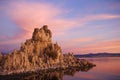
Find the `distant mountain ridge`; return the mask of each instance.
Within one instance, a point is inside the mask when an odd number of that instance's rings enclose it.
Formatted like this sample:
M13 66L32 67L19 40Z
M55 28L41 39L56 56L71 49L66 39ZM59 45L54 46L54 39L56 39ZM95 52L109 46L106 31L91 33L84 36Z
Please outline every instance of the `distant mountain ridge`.
M88 54L77 54L73 56L78 57L80 58L83 57L120 57L120 53L90 53Z

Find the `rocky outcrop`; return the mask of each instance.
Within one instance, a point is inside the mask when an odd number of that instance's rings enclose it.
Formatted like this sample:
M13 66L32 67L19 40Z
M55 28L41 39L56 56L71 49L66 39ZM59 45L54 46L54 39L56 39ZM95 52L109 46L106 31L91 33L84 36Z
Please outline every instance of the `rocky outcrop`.
M57 44L59 43L52 43L52 34L50 30L49 30L47 25L44 25L43 27L39 29L40 28L35 28L31 39L27 39L24 43L21 44L20 50L15 50L10 54L4 55L4 57L1 53L0 56L0 75L3 75L15 73L19 73L33 71L47 69L54 68L52 69L61 68L65 68L69 67L74 66L80 67L81 65L80 60L79 60L73 56L73 55L69 53L70 54L63 55L62 52L61 47Z

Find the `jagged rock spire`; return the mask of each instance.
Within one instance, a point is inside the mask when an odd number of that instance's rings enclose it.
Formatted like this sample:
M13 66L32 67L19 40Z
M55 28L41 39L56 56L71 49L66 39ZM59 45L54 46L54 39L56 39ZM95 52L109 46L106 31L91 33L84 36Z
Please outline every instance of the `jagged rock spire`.
M44 41L45 42L46 41L51 42L52 34L53 33L49 30L47 25L44 25L43 27L39 29L40 28L35 28L32 36L32 40L35 41Z

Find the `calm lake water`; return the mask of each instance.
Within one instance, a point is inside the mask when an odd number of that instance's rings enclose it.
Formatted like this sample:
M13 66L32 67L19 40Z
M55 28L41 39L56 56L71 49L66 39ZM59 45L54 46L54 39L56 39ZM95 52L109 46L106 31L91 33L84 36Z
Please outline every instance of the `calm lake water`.
M120 57L103 57L99 58L84 58L96 64L96 67L93 68L86 72L82 72L80 71L75 73L74 76L70 76L66 75L63 77L63 80L120 80Z
M120 80L120 57L103 57L99 58L83 58L86 59L94 63L95 65L96 63L96 67L84 69L83 68L81 72L79 69L75 69L61 70L55 71L41 72L40 70L40 73L24 74L20 75L16 77L16 75L12 76L13 77L9 76L0 77L0 80Z

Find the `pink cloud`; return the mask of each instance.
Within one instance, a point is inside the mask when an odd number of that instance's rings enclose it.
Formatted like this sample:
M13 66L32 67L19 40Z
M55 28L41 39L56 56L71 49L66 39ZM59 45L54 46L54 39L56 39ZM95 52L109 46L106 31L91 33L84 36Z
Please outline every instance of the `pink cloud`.
M111 19L120 18L120 15L116 15L108 14L98 14L94 15L90 15L84 17L84 18L77 20L83 23L86 23L91 21L102 20L106 20Z
M76 26L81 26L89 22L90 21L100 20L109 19L120 18L120 15L103 14L92 15L88 15L83 18L79 18L79 17L69 19L65 18L61 18L58 16L62 15L66 15L67 14L69 10L65 10L59 7L52 5L54 4L46 3L32 3L24 2L24 1L20 3L17 2L11 3L9 9L7 9L7 12L9 15L13 20L17 24L24 30L27 31L27 32L30 38L32 32L35 27L40 27L44 25L45 24L49 25L52 30L54 31L55 35L61 35L61 31L64 35L63 31L64 32L69 29L72 28L74 28Z
M6 36L2 37L0 37L1 43L0 41L0 45L4 45L11 44L16 44L21 42L25 39L22 38L26 38L24 36L24 34L20 34L15 36L10 37Z
M120 39L115 39L117 40L112 40L99 42L92 44L87 45L83 47L78 48L74 48L70 49L69 48L64 51L67 52L68 52L68 51L76 53L87 53L94 52L92 53L99 52L110 52L117 53L118 52L119 54L120 50Z
M81 43L90 42L96 40L96 38L79 38L77 39L73 39L74 42Z
M47 24L52 31L54 37L58 36L61 37L66 34L67 30L78 26L81 27L87 23L91 21L100 20L105 20L109 19L120 18L120 15L104 14L88 15L82 18L77 17L69 19L65 18L61 18L60 15L67 15L69 10L65 10L62 8L52 4L48 3L34 3L22 1L23 2L13 2L8 5L6 9L6 12L9 16L15 23L16 24L24 31L22 32L16 36L12 37L11 40L7 41L4 41L1 43L0 44L10 44L14 43L21 42L26 39L31 38L32 34L33 31L35 27L41 27L45 24ZM88 42L90 40L94 40L91 38L87 38L85 39L81 39L75 40L78 42ZM75 43L74 46L76 45Z
M105 38L102 36L93 36L95 37L90 37L78 38L74 38L65 40L61 42L62 48L66 49L69 48L79 47L83 47L89 44L96 43L97 42L101 42L102 38L103 39ZM64 45L65 44L67 45Z

